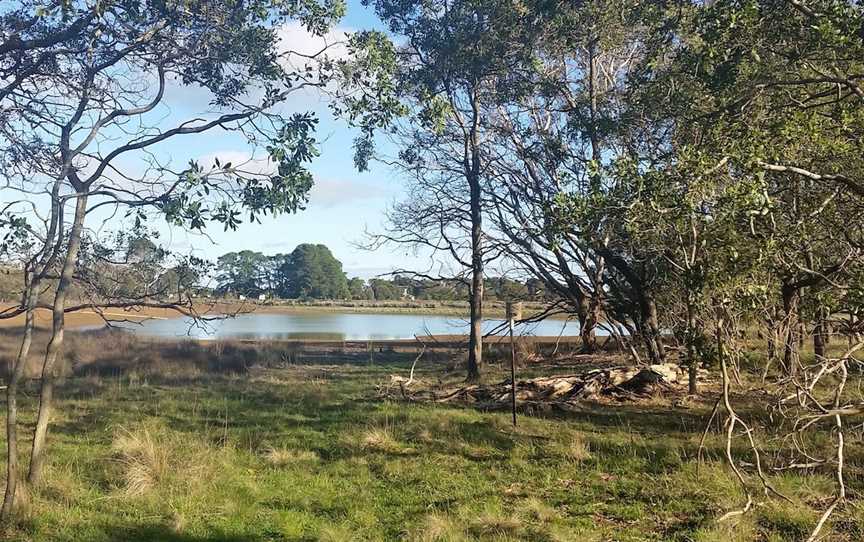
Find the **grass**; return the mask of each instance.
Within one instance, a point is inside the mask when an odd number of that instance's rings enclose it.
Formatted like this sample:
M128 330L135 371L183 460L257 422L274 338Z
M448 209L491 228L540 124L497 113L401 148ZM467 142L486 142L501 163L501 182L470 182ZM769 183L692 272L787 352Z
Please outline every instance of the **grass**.
M708 461L697 468L696 449L711 402L689 402L686 409L662 405L599 405L566 415L522 416L515 430L507 415L450 406L391 402L378 398L375 385L410 367L411 359L368 364L303 365L216 374L198 360L194 372L169 371L167 362L158 364L157 372L141 373L142 362L123 372L101 371L68 376L58 393L58 408L49 442L51 453L44 486L29 489L9 539L24 541L301 541L394 540L419 541L500 540L565 541L577 540L660 541L793 540L804 538L818 516L813 507L831 494L830 474L772 475L772 482L794 502L766 501L747 516L719 525L714 519L743 502L740 489L721 459L722 438L713 432L708 441ZM836 515L829 540L861 540L864 516L855 504L864 462L859 438L850 444L848 472L853 501ZM421 367L420 378L439 378L441 365ZM25 399L26 423L32 423L33 387Z

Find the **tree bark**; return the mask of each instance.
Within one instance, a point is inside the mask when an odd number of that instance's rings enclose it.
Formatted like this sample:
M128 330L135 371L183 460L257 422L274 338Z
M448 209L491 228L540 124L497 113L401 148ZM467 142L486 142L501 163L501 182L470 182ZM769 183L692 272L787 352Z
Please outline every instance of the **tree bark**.
M643 322L643 339L648 353L649 359L652 363L661 363L665 362L665 351L660 333L658 314L656 302L651 295L644 293L642 295L641 306Z
M687 299L687 342L686 346L687 350L688 370L688 390L689 394L694 395L698 393L697 385L698 367L695 344L696 340L696 327L697 327L694 302L692 294L688 292Z
M798 295L799 289L791 284L787 283L782 286L781 293L784 312L783 339L784 347L783 362L784 368L791 377L797 374L798 357L798 340L797 336L798 324Z
M45 446L53 399L56 362L63 346L65 326L65 304L77 261L86 211L87 193L77 195L74 218L67 243L65 256L53 303L52 326L52 335L48 345L43 363L39 406L28 475L28 481L34 485L40 482L44 465Z
M470 292L470 322L469 353L467 365L467 381L477 381L480 377L480 368L482 364L482 348L483 342L482 321L483 315L484 273L482 227L482 216L480 198L480 186L478 178L469 179L470 186L471 229L472 269L472 280Z
M3 504L0 510L0 519L5 523L10 517L14 508L15 497L19 480L18 461L17 417L18 413L17 401L18 387L21 379L32 342L32 335L35 317L35 307L38 297L38 279L35 284L31 283L27 288L26 301L25 323L22 341L11 371L6 393L7 405L6 431L7 435L7 480Z
M52 267L56 258L59 241L55 246L55 239L62 237L62 208L58 197L61 184L58 180L51 189L51 220L41 253L33 259L29 275L25 265L25 286L22 301L26 309L23 334L18 353L9 370L9 380L6 393L7 409L6 429L7 435L7 481L2 508L0 512L0 521L7 522L14 510L15 498L20 481L18 458L18 441L17 422L18 408L17 401L18 389L26 364L32 343L33 330L35 326L35 309L38 303L40 289L46 270Z
M582 295L579 301L578 316L580 326L581 352L585 354L592 354L596 352L597 348L596 329L599 318L599 305L587 297L589 296Z

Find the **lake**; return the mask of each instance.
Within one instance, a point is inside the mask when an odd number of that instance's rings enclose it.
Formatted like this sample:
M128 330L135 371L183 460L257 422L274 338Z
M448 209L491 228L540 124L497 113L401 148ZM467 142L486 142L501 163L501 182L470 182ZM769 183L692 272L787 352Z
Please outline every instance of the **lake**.
M197 325L190 318L151 319L139 324L133 323L123 323L118 326L143 336L163 338L190 338L207 340L226 339L270 339L335 340L384 340L411 339L416 335L448 335L468 333L468 321L465 317L421 314L394 314L315 312L291 313L251 313ZM539 323L517 326L516 333L522 335L551 336L569 336L578 335L578 322L549 319ZM491 319L484 322L484 332L488 332L503 324L501 319Z

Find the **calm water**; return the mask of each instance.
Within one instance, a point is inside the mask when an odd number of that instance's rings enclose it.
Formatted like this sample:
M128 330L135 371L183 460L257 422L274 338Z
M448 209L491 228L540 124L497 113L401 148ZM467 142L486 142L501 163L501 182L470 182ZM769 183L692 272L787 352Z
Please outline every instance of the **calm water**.
M144 321L141 325L122 323L123 327L145 336L168 338L189 337L199 339L294 339L319 340L369 340L410 339L417 335L468 334L468 320L461 317L432 315L311 312L276 314L252 313L196 326L189 318ZM578 335L578 323L561 320L547 320L543 322L516 327L516 333L523 335L558 336ZM484 323L484 329L487 333L502 324L502 320L489 320Z

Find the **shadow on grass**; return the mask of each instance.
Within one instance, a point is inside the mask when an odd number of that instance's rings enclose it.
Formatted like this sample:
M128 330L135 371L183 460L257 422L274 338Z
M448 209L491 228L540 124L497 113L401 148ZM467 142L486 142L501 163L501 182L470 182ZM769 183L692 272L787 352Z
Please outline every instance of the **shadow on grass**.
M259 540L265 540L263 537L222 533L216 533L205 536L196 536L179 533L165 525L148 525L144 526L126 527L110 526L107 530L112 533L110 539L114 542L152 542L156 541L165 542L245 542ZM266 540L287 540L283 538L266 537Z

